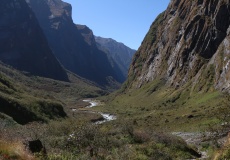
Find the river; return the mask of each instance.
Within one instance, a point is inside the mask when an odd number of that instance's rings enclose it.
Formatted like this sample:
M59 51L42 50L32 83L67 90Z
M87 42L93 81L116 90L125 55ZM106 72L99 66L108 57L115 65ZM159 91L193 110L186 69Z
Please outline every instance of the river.
M115 115L107 113L100 112L98 111L93 111L87 109L92 108L100 105L101 105L101 102L97 100L87 99L86 99L82 101L86 102L90 104L85 107L87 110L80 110L82 111L90 113L100 114L103 118L99 119L94 122L94 124L102 124L106 122L113 121L111 120L115 120L118 118ZM72 107L72 111L75 112L78 110L74 108L73 109Z

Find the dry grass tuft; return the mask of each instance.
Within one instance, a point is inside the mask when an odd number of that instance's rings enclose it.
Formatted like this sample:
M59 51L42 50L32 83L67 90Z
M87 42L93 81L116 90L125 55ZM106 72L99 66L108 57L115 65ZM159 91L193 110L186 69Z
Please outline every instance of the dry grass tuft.
M18 160L35 160L34 156L26 150L26 149L22 142L13 142L2 140L0 140L0 159L7 160L13 160L11 159Z

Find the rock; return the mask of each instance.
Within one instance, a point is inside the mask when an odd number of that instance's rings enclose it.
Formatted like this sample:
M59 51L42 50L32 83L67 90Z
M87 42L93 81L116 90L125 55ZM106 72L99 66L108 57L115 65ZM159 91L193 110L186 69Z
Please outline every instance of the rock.
M122 83L125 79L116 63L108 58L108 54L98 48L96 43L95 38L91 29L84 25L77 25L73 23L72 16L72 9L71 5L61 0L27 0L28 4L30 5L36 16L43 31L54 54L60 62L65 68L78 75L85 78L95 82L101 85L108 85L113 86L109 83L112 83L116 87L117 82Z
M170 121L167 119L165 119L165 123L168 123Z
M167 10L158 16L151 26L151 27L138 50L135 54L129 70L129 72L127 84L128 88L139 88L145 84L158 79L163 78L167 85L176 88L184 86L191 81L191 88L198 90L202 90L204 85L208 88L212 87L217 89L230 92L230 76L228 76L230 73L230 57L228 56L230 52L230 2L223 0L192 0L172 0L167 9ZM206 84L208 80L210 82Z
M95 39L99 48L102 48L102 50L107 51L110 56L111 56L121 69L122 73L124 77L127 77L129 67L131 63L132 59L133 56L136 51L128 47L122 43L116 41L110 38L96 37L95 38Z
M46 150L44 146L43 146L41 141L38 139L37 140L29 141L28 140L28 144L29 150L33 153L40 153L43 152L41 153L46 154Z
M187 118L189 119L194 118L194 115L188 115Z
M53 54L34 14L27 4L24 0L1 0L0 11L0 60L4 63L11 66L19 70L24 71L33 75L41 76L59 80L68 81L68 78L66 72L57 60Z

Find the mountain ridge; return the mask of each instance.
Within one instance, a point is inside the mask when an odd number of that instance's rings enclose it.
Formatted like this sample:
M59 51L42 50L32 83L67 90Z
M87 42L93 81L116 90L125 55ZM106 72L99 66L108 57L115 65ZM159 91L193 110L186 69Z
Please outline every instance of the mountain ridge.
M121 69L123 74L123 76L127 77L129 67L131 63L132 59L133 56L136 51L126 46L126 45L111 38L104 38L99 36L95 36L95 39L99 48L100 48L106 52L111 56Z
M207 75L211 80L212 86L214 88L222 90L229 90L228 84L229 80L226 75L229 71L229 69L225 70L220 59L221 55L221 46L225 48L222 52L225 58L225 65L230 61L227 55L228 51L226 51L229 37L228 30L230 22L229 17L229 3L223 0L219 1L215 0L211 1L204 0L190 1L185 0L181 1L171 1L166 11L159 15L151 26L149 31L143 41L141 46L135 55L129 71L129 86L136 87L138 88L147 83L159 77L165 79L167 84L175 87L184 85L189 81L193 79L194 80L193 87L201 89L207 84L198 83L204 80L204 76L206 72L214 72L213 75ZM217 61L219 61L217 65L216 64Z
M71 5L67 3L60 0L27 0L28 4L30 5L36 16L47 38L53 52L62 65L67 69L81 76L97 83L102 86L110 85L110 77L121 84L126 78L121 75L119 70L114 70L110 63L108 59L107 54L97 48L94 44L94 39L92 31L89 31L90 29L85 27L88 31L89 35L84 34L83 36L81 33L82 30L73 22L71 12L72 14L72 9ZM91 39L85 40L88 35ZM92 39L92 43L88 41ZM43 8L43 12L40 8Z
M140 126L157 129L163 129L172 131L191 130L196 131L201 129L208 130L207 126L219 127L223 120L224 114L229 111L229 93L230 89L229 76L229 67L230 59L229 52L230 36L229 32L230 24L230 2L223 0L218 1L200 0L189 1L187 0L172 0L167 9L163 12L155 19L138 50L135 54L129 69L128 78L120 90L108 97L108 110L122 116L126 119L135 121Z
M3 0L1 5L0 26L0 57L1 61L14 67L20 70L24 71L40 76L61 80L68 81L68 77L63 68L57 60L50 49L46 39L33 12L29 8L25 1L21 0L12 1L12 0L7 1Z

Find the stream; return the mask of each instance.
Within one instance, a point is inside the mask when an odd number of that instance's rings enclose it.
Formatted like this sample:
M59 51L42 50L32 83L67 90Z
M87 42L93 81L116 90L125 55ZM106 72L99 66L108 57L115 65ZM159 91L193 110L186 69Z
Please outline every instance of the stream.
M116 116L108 113L105 113L96 111L84 110L84 112L99 114L103 117L103 118L94 122L94 124L102 124L106 122L113 121L111 120L116 120L117 118ZM95 107L101 104L99 101L88 99L86 99L82 101L89 103L89 105L85 107L86 109ZM73 112L77 110L76 109L72 109Z
M203 160L208 159L209 157L207 151L202 151L200 145L201 142L204 137L204 133L194 132L188 133L190 132L173 132L172 134L177 136L180 137L185 140L185 142L189 145L193 145L197 147L199 152L200 152L201 156L202 157L198 158L196 159ZM82 110L85 112L89 113L100 114L103 118L97 120L92 124L102 124L106 122L113 121L111 120L116 120L117 118L115 115L107 113L99 112L100 111ZM101 102L97 100L88 99L82 100L90 104L85 107L83 107L87 109L92 108L101 105ZM74 112L78 110L73 108L72 111ZM206 136L210 135L212 133L205 133L207 134ZM72 136L71 134L70 137Z
M96 113L100 114L103 118L103 120L99 120L93 123L97 124L101 124L109 121L116 120L116 116L111 114L105 113L100 112L90 111L92 113ZM85 102L87 102L91 104L87 106L84 108L92 108L96 106L100 105L100 102L88 99L86 100L82 100Z
M93 100L87 99L82 101L87 102L91 104L85 107L86 108L91 108L99 105L99 102Z

